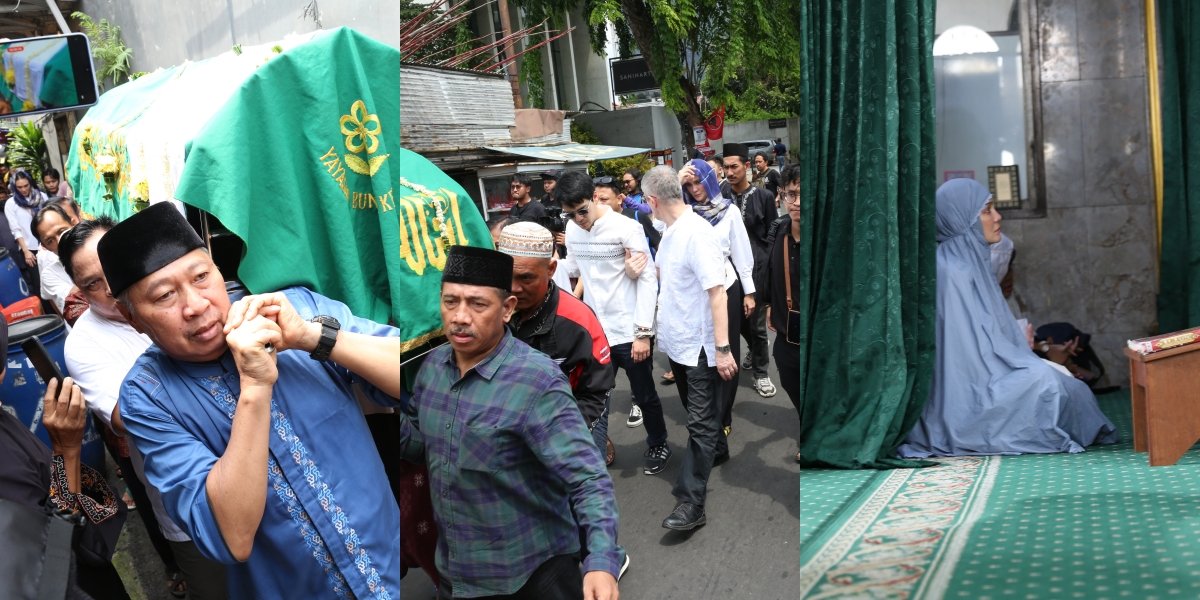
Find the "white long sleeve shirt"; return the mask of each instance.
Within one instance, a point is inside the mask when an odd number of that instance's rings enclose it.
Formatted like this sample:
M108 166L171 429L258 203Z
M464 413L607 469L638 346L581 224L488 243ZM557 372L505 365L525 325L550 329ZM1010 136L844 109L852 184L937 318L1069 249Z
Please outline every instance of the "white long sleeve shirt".
M656 269L651 258L636 281L625 274L625 250L644 253L650 259L650 252L642 226L636 221L612 210L594 221L590 231L579 227L574 221L568 222L566 232L567 249L584 284L584 301L596 313L611 346L633 342L637 326L653 329L658 289Z
M26 248L32 251L40 250L40 243L32 232L33 211L22 207L11 197L5 204L4 209L14 239L25 239Z
M723 213L722 217L714 227L715 232L722 247L723 256L731 261L726 262L726 273L725 288L728 289L735 281L740 280L745 295L754 294L756 290L753 279L754 259L748 235L741 212L736 205L731 204Z
M40 276L40 290L42 298L53 302L59 311L63 311L66 298L75 286L67 274L64 267L56 254L46 249L41 249L36 257Z

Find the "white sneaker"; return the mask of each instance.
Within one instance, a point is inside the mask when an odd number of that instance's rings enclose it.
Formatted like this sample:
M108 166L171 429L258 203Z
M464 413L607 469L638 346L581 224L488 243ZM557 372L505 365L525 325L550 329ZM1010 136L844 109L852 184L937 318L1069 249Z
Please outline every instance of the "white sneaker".
M776 388L769 378L770 377L762 377L764 378L757 379L754 387L759 395L765 398L775 396L777 391Z
M640 407L635 404L630 410L626 423L627 427L635 428L643 424L643 415Z

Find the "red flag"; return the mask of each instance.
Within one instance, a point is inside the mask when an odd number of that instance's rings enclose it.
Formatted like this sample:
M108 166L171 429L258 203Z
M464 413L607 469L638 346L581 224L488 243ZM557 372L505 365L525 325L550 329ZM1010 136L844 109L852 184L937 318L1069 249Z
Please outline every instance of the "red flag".
M707 120L704 125L708 140L721 139L723 136L724 116L725 108L722 104Z

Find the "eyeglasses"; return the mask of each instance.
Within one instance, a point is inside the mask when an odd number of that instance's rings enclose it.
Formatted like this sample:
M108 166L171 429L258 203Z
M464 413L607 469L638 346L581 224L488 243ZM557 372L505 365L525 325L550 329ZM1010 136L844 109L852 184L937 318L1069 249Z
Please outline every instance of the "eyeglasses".
M783 192L782 197L786 202L793 203L799 203L801 199L801 196L799 192L793 193L787 192Z
M593 185L604 185L611 184L614 180L614 178L610 176L604 176L600 177L593 178Z
M573 211L565 211L561 213L561 218L569 220L574 220L576 216L585 217L589 214L589 208L583 207ZM591 201L588 201L587 204L591 204Z

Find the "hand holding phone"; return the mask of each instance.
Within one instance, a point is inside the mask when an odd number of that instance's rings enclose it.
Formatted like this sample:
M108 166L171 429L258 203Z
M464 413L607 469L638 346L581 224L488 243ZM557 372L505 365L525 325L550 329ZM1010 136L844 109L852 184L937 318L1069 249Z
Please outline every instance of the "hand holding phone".
M32 364L43 383L49 383L51 379L57 379L60 383L65 379L65 375L55 362L39 339L35 337L21 343L22 349Z

